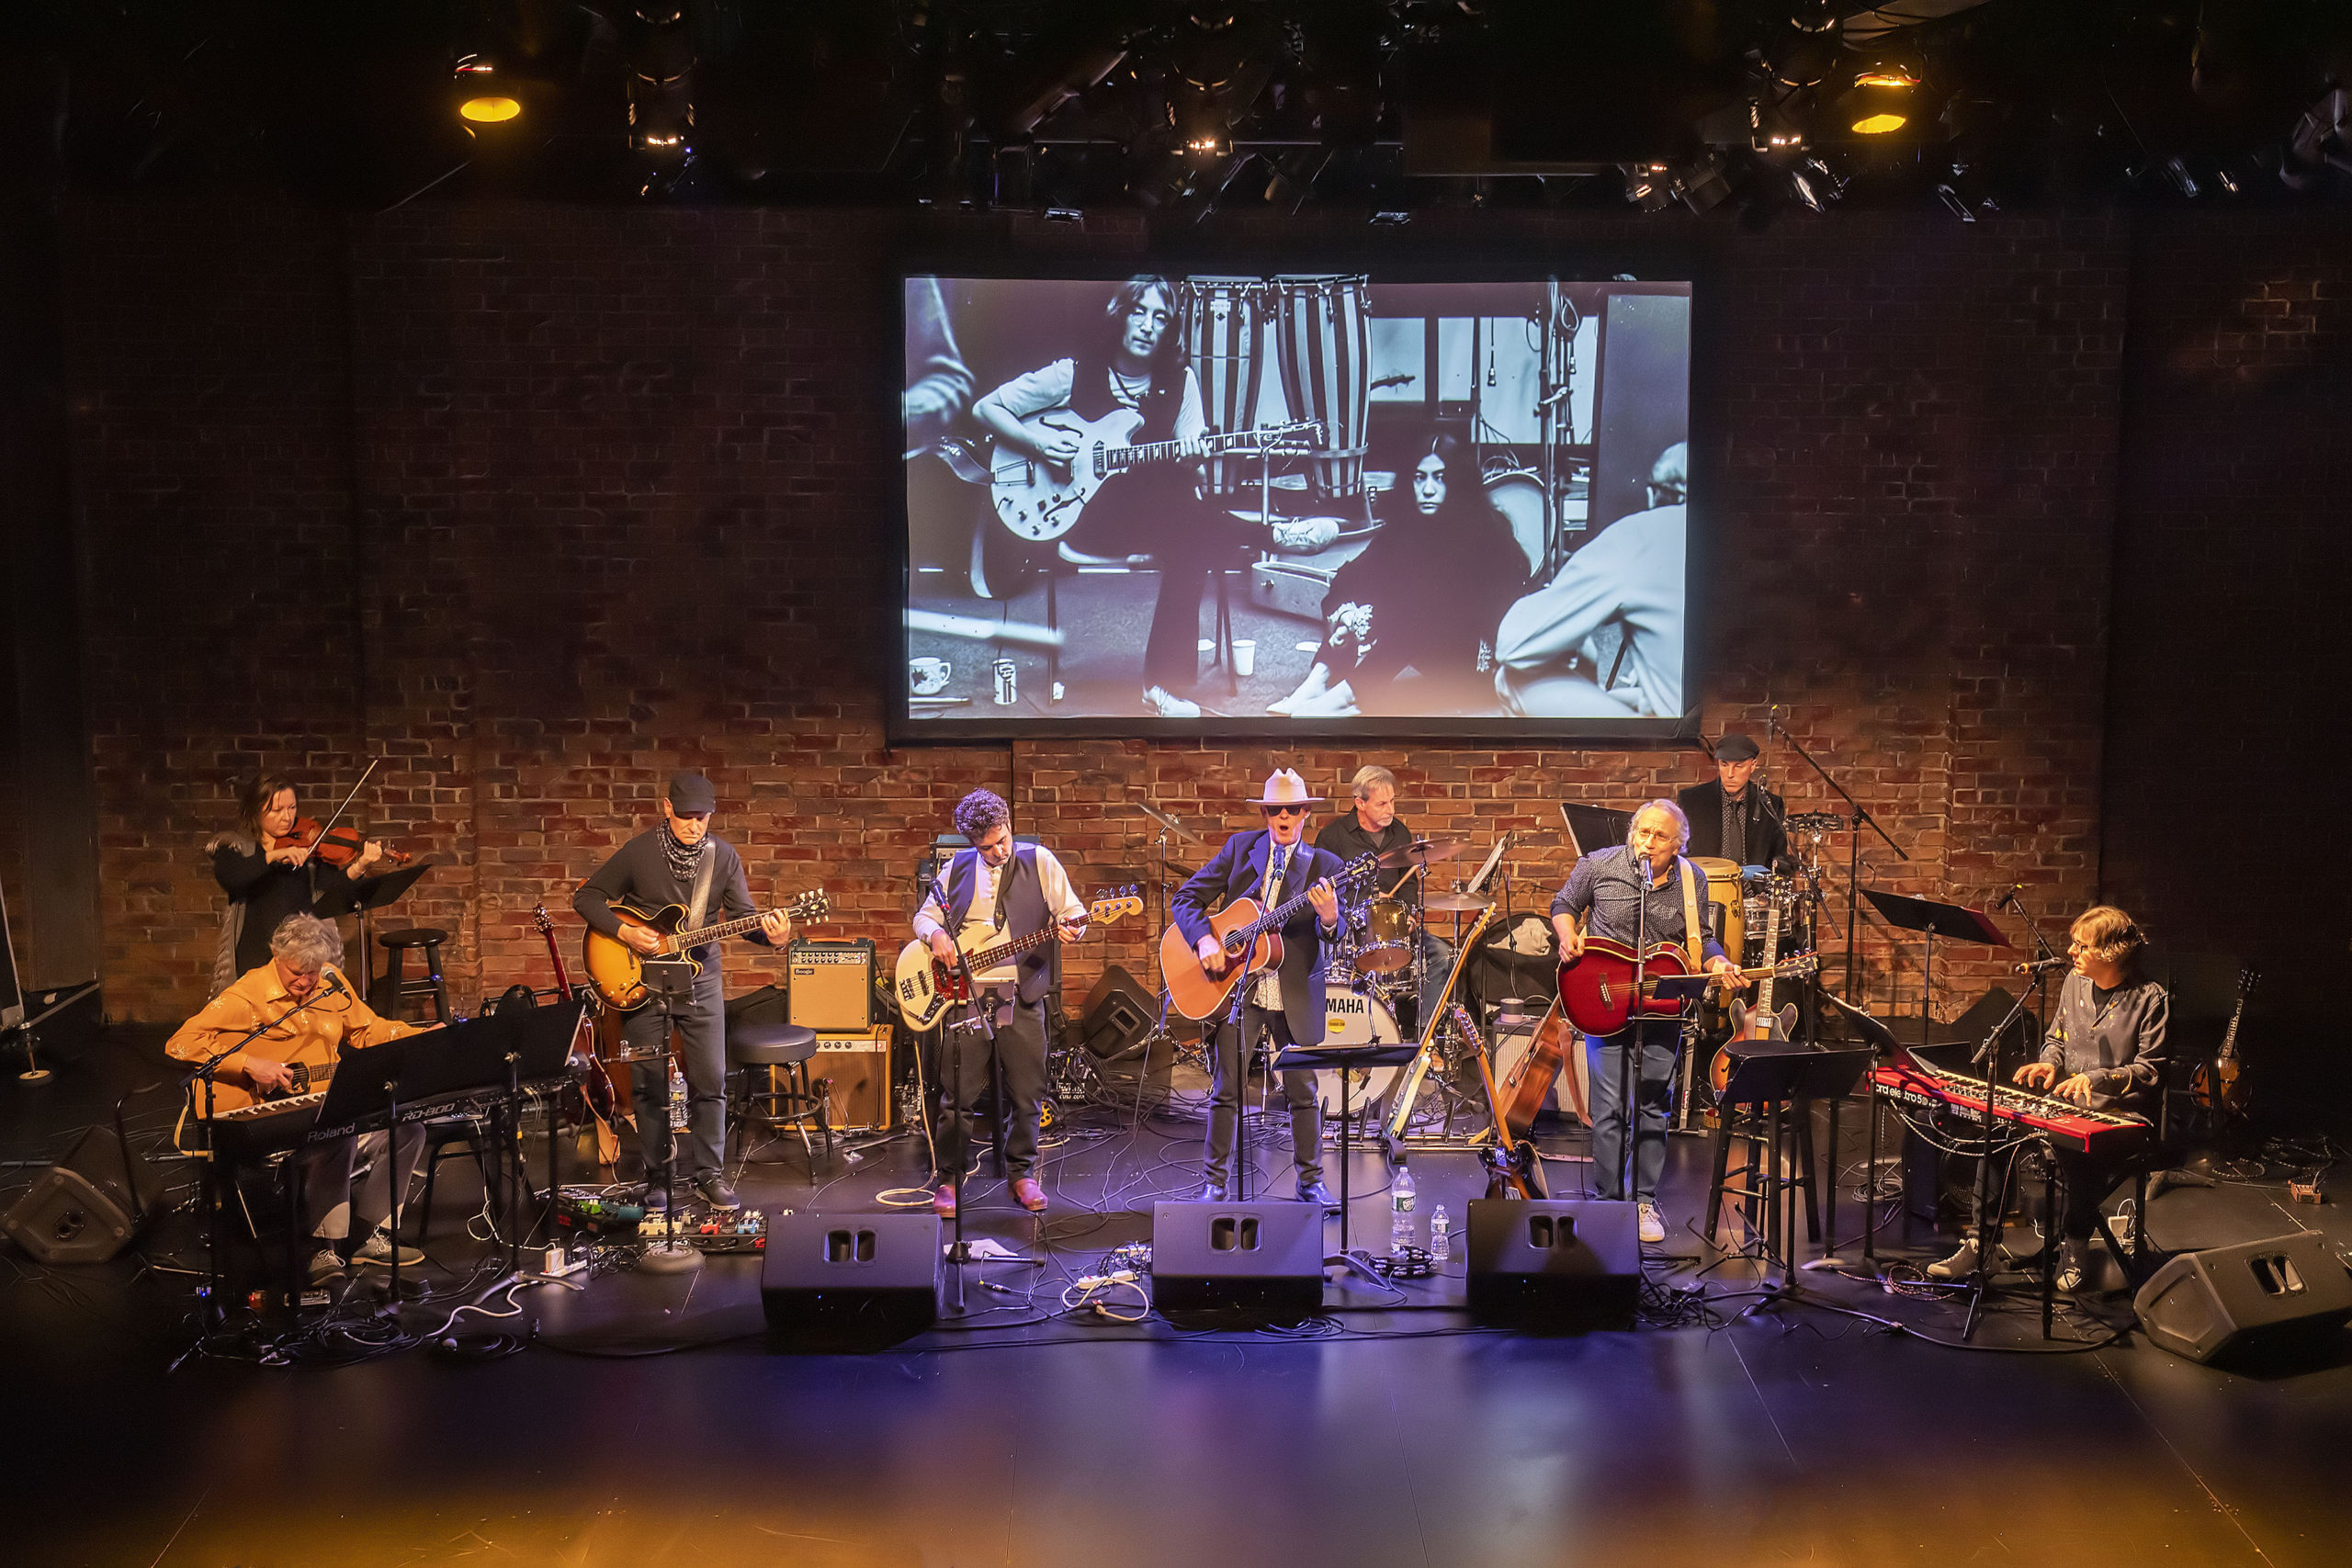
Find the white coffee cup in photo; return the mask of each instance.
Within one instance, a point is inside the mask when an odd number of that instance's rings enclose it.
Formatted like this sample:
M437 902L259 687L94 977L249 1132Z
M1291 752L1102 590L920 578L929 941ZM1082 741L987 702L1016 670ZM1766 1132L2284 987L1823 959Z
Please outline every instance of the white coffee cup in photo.
M1252 676L1254 670L1256 642L1252 639L1235 639L1232 644L1234 670L1237 675L1243 677Z

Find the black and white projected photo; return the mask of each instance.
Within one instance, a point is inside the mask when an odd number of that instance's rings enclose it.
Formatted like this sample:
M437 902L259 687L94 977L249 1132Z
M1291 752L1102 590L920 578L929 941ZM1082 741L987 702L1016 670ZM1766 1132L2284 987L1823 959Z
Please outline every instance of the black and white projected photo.
M1596 733L1664 733L1683 717L1691 288L1688 281L1383 283L1361 275L1191 275L1073 281L911 276L905 280L905 433L908 541L904 694L907 730L1170 728L1368 729L1410 722L1498 731L1579 721Z

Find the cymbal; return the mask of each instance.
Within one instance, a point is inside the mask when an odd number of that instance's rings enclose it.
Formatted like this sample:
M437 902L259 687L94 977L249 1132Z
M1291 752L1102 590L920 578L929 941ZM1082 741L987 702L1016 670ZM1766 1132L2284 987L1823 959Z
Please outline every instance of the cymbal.
M1414 865L1442 862L1461 858L1470 847L1466 840L1455 839L1417 840L1403 848L1383 853L1378 863L1384 869L1397 869Z
M1433 893L1423 897L1422 907L1426 911L1442 913L1450 912L1468 913L1483 911L1492 906L1493 900L1477 895L1451 893Z

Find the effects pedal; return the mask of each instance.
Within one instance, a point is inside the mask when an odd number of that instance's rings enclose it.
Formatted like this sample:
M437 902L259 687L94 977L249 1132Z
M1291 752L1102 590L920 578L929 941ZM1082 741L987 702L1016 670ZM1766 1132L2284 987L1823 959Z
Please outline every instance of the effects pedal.
M643 1204L571 1190L560 1192L555 1208L555 1228L591 1236L603 1237L635 1234L647 1217Z
M763 1252L766 1239L767 1217L762 1211L743 1210L731 1216L712 1215L679 1224L678 1239L706 1254L734 1254ZM658 1228L649 1227L644 1235L659 1235Z

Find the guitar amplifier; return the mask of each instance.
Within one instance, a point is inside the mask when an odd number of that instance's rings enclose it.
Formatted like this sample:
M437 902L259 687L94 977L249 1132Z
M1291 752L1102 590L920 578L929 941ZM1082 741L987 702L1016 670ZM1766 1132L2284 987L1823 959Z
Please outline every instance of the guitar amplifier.
M871 939L832 942L792 942L788 951L787 1022L825 1032L865 1032L872 1026L876 948Z
M816 1052L807 1064L810 1081L827 1080L827 1122L835 1132L888 1131L893 1125L895 1106L891 1088L891 1045L895 1031L891 1025L882 1024L859 1031L820 1031Z

